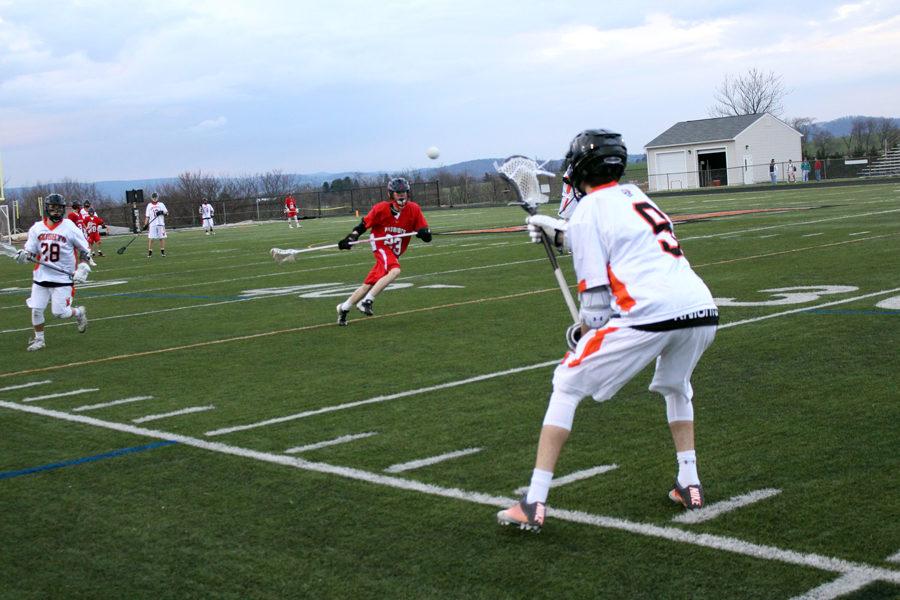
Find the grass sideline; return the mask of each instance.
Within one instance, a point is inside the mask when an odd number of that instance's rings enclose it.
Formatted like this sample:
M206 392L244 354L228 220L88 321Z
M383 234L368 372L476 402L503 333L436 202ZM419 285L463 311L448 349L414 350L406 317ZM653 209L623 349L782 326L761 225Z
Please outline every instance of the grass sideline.
M169 257L147 259L142 240L115 256L116 238L109 239L92 286L77 292L93 320L85 336L48 318L46 350L26 354L29 272L11 261L0 261L0 475L174 439L175 444L0 480L0 498L9 518L2 521L4 598L192 597L591 598L792 598L818 590L823 597L894 598L898 592L900 537L896 507L900 411L896 402L900 189L887 185L660 198L670 216L752 208L791 208L676 225L686 255L716 296L746 305L721 304L723 326L694 376L700 471L711 504L767 488L781 493L699 524L674 523L680 511L665 498L675 468L661 400L647 391L648 369L605 404L583 402L557 476L615 463L617 468L551 490L548 525L538 537L495 526L493 503L528 482L554 361L561 358L568 315L543 253L522 232L438 237L429 246L414 239L396 287L376 299L376 319L353 312L349 328L336 327L334 305L356 287L372 264L367 251L310 253L279 267L266 254L270 247L300 247L336 241L352 226L346 219L309 219L298 232L281 223L220 230L214 238L198 231L176 232L168 239ZM520 225L523 213L514 207L428 212L434 230ZM477 451L401 473L385 472L392 466L469 449ZM209 405L216 409L135 423L135 419ZM87 387L98 392L25 401ZM273 423L216 435L208 433L268 421ZM563 269L571 278L571 259L561 259ZM293 455L287 449L320 444ZM816 289L766 292L800 286Z

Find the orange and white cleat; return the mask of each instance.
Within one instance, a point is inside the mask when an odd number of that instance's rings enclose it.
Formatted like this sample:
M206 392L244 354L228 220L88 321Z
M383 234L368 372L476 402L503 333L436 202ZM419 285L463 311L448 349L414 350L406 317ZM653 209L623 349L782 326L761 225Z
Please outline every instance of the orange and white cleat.
M704 499L702 486L698 484L694 485L690 485L681 487L676 477L673 489L669 492L668 497L674 502L682 505L689 510L696 510L702 508L704 504Z
M541 502L527 503L524 495L522 500L513 506L497 513L497 520L500 525L516 525L520 529L539 533L544 523L546 512L545 504Z

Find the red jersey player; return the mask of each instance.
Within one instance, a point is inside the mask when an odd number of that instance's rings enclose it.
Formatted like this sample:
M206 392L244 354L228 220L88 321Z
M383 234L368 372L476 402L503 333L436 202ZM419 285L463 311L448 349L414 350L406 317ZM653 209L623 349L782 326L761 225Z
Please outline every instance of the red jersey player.
M389 237L385 240L370 242L376 262L360 287L344 302L337 305L338 325L347 325L347 317L351 308L355 304L358 310L369 316L373 315L373 299L400 275L401 270L398 258L404 253L408 246L411 237L391 237L416 231L416 236L427 243L433 238L419 204L409 200L410 186L405 178L394 178L388 183L389 200L377 203L355 228L338 243L339 248L348 250L352 248L351 243L357 240L362 233L371 228L371 238Z
M81 216L81 204L78 200L73 200L71 204L71 211L67 214L67 218L73 221L81 229L83 234L85 231L85 225L83 220Z
M298 229L301 228L298 218L298 210L296 202L292 194L290 194L285 198L284 207L284 211L289 223L289 228L293 228L295 224Z
M104 221L95 211L92 207L87 209L88 216L84 221L84 225L87 239L93 254L100 256L104 256L100 246L102 243L99 228L104 225Z

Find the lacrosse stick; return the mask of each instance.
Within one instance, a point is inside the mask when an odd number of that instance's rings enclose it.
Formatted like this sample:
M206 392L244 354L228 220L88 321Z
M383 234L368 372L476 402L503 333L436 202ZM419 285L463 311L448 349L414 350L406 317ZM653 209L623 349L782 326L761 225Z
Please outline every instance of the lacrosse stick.
M512 155L501 164L494 163L495 168L505 180L511 184L516 193L518 201L510 204L520 206L530 215L536 215L538 211L538 205L547 203L550 199L541 192L537 175L553 177L556 175L543 169L547 162L539 165L532 159L519 155ZM575 324L580 322L579 312L569 288L561 271L551 242L546 234L542 231L542 242L568 309Z
M276 263L293 262L297 254L323 250L338 249L338 244L328 244L330 245L319 246L301 249L287 249L273 248L269 251ZM369 238L348 242L352 245L385 240L409 237L417 235L417 231L396 235L390 235L382 237Z
M33 256L29 256L28 262L43 266L55 271L65 274L80 282L85 282L90 271L89 265L84 262L80 263L74 272L69 271L46 262L41 261ZM14 246L0 241L0 254L15 259L19 251Z
M149 226L161 215L155 215L148 223L139 233L134 235L130 241L124 246L117 249L116 253L120 255L124 254L127 249L140 235L144 230L149 229Z

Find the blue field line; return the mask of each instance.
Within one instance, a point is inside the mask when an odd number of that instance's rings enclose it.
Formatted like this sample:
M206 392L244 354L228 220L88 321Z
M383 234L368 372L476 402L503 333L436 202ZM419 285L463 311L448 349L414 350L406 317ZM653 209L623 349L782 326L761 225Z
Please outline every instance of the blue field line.
M852 309L812 309L804 312L811 314L824 314L847 315L879 315L900 316L900 311L865 309L860 309L856 310Z
M4 472L0 473L0 480L69 466L102 460L176 444L178 442L166 440L145 445L121 449L106 453L82 458L59 462L21 470Z

